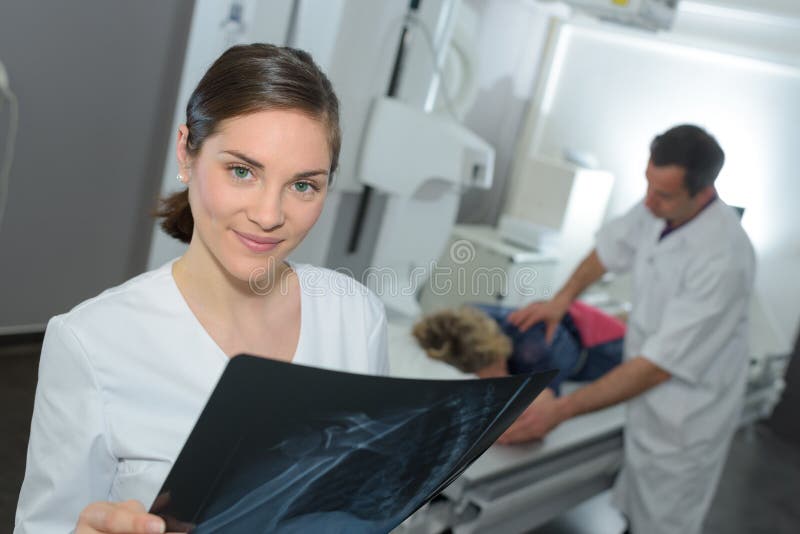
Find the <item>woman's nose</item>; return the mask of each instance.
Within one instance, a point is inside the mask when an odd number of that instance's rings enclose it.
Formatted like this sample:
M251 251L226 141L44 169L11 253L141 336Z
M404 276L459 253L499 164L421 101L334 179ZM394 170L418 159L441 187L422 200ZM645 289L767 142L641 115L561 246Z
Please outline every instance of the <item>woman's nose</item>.
M252 221L259 225L262 230L267 231L277 228L283 225L285 218L282 202L282 197L279 191L272 191L266 190L256 197L253 205L250 210L249 217Z

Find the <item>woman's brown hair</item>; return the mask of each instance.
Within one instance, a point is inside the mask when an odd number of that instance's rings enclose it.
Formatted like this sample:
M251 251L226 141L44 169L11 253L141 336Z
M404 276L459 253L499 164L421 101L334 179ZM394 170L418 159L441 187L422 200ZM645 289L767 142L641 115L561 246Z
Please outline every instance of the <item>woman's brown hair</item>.
M308 53L292 48L258 43L234 46L222 54L207 71L192 94L186 107L187 149L190 156L196 156L207 138L216 132L221 122L228 119L260 111L282 109L299 110L324 123L328 131L328 142L331 154L330 180L337 167L341 140L339 121L339 104L330 82ZM167 234L186 243L190 242L194 225L188 198L188 190L182 190L160 200L156 216L162 218L161 227Z
M455 309L447 309L426 316L414 325L412 333L429 357L445 362L467 373L473 373L507 359L512 351L511 341L500 329L497 323L490 317L476 308L465 306Z

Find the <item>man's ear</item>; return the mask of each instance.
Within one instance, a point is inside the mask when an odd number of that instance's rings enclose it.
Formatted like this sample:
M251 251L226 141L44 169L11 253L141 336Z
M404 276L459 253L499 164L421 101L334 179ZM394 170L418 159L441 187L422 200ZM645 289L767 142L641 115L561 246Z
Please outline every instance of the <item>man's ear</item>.
M697 193L696 197L699 203L703 205L711 201L716 192L716 191L713 185L709 185L702 189Z

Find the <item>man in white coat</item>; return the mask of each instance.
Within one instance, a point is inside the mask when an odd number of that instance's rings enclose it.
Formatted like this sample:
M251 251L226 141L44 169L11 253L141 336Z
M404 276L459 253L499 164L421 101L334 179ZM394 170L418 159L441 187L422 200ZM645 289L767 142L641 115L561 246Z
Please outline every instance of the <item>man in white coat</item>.
M743 404L748 364L747 341L749 300L754 281L755 259L752 246L741 226L736 212L718 197L713 184L724 162L724 153L712 136L694 125L678 125L652 140L646 176L648 184L646 197L623 216L606 224L598 233L595 248L551 301L534 303L517 311L508 318L522 330L544 320L550 337L571 301L607 271L633 273L632 311L629 316L624 363L595 382L551 402L533 404L502 437L500 443L514 443L540 438L568 418L627 401L623 467L614 488L614 502L626 517L632 534L699 534L716 487Z

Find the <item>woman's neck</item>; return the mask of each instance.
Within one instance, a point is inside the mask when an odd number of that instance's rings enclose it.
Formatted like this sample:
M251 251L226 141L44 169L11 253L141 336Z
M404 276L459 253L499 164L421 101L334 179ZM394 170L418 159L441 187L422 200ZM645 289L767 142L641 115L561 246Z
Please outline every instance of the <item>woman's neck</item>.
M220 349L229 357L242 353L266 356L285 361L292 361L297 351L302 321L299 279L286 263L278 263L275 274L279 283L274 285L271 291L265 291L233 276L214 260L207 265L197 261L197 257L188 253L173 264L173 277L188 306L198 321Z
M285 287L285 278L292 275L292 269L284 262L265 265L265 273L261 283L257 280L241 280L231 275L219 261L204 247L190 245L186 253L173 264L173 276L182 293L195 304L208 311L212 311L235 320L242 320L258 316L280 300L281 289Z

